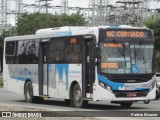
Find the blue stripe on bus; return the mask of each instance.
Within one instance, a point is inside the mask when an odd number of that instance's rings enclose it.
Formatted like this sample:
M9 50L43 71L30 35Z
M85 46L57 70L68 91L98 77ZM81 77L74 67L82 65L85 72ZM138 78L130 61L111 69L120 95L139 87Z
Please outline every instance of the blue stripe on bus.
M113 90L119 90L124 87L125 84L123 83L117 83L113 82L102 76L98 74L98 80L103 83L109 85L112 89Z
M103 83L109 85L112 89L113 90L121 90L121 88L125 88L125 83L116 83L109 80L103 76L102 76L98 74L98 80ZM147 90L150 88L135 88L134 90L136 91L141 90Z
M67 31L65 32L57 32L56 35L57 37L64 36L71 36L72 34L72 32L71 31Z
M118 26L111 26L108 28L120 29L122 27Z
M68 91L68 74L69 68L69 64L55 64L55 73L57 71L58 72L59 80L60 80L64 79L62 78L63 76L63 72L66 76L66 88Z
M32 81L32 78L19 77L12 77L10 78L22 81L26 81L28 79Z

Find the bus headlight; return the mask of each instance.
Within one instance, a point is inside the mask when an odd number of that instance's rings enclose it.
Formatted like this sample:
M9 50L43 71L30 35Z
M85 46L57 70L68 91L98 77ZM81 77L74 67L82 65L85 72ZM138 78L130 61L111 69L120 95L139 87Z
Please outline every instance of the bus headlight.
M110 86L101 82L99 82L99 85L106 90L110 92L112 92L112 90Z
M112 90L110 86L109 85L105 85L105 89L110 92L112 92Z
M153 82L149 87L149 91L150 91L155 87L156 83L157 82Z
M160 87L160 82L157 82L157 86Z

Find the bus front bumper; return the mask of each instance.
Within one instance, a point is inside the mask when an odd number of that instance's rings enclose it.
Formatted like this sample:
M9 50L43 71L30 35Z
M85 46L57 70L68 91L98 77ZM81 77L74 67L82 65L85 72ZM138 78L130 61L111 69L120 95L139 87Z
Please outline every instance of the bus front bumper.
M118 97L112 92L106 90L100 86L96 86L98 87L94 90L93 95L93 101L102 101L100 100L104 101L108 100L109 101L139 101L148 100L152 100L156 98L156 86L150 91L145 95L147 96L140 96L140 97L135 95L134 97L134 93L136 93L136 90L135 92L131 92L129 96L129 93L127 97L120 96L122 97L118 96Z

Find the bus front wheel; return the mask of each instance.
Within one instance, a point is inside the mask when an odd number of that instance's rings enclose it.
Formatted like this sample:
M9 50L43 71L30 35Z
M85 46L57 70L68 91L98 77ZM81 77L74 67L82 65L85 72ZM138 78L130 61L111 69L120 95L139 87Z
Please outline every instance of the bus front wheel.
M35 101L35 97L33 95L33 90L32 83L31 82L27 82L25 86L25 100L27 103L31 103Z
M80 88L79 84L76 84L73 89L73 102L75 107L80 108L86 106L88 103L88 101L83 100L82 97L82 92Z

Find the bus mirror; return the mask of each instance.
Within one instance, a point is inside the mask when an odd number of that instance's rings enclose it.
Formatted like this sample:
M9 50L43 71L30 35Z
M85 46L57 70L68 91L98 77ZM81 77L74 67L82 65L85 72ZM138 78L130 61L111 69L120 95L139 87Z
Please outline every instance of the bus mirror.
M101 60L100 57L101 59L100 54L101 56L101 51L99 47L96 47L95 52L95 58L97 58L97 62L95 63L100 64Z

